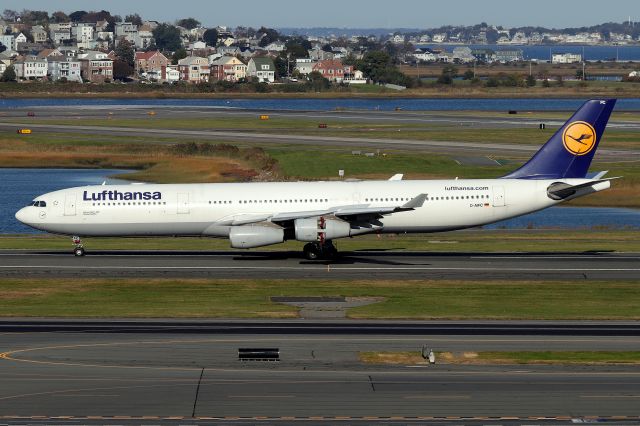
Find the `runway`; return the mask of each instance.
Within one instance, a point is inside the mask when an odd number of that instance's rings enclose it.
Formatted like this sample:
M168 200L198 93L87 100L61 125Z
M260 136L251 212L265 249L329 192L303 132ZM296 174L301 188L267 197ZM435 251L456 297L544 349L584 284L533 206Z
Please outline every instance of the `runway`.
M173 129L141 127L127 127L84 125L82 119L106 118L107 111L115 108L73 108L53 109L45 108L39 109L37 117L31 118L28 124L24 123L25 110L12 110L0 116L0 129L14 130L25 126L37 132L42 132L95 135L143 136L156 138L160 143L163 138L182 138L199 139L222 142L259 144L263 146L276 145L337 146L350 148L424 151L442 154L496 155L494 154L528 157L539 149L539 145L511 143L484 143L429 140L415 140L399 138L377 138L375 134L358 137L326 136L322 134L292 134L291 130L267 132L248 130L239 130L231 126L225 129ZM537 128L541 120L524 117L510 117L480 116L472 114L452 115L439 112L325 111L286 111L250 110L190 107L148 108L138 106L115 110L114 118L122 117L143 120L148 119L147 113L152 109L155 113L155 119L170 118L198 118L209 117L213 118L256 117L262 113L274 118L327 121L343 121L397 125L418 124L478 128ZM598 149L598 160L603 161L638 161L640 153L634 150L603 148ZM635 131L640 128L640 121L612 121L608 127ZM48 119L79 119L75 125L38 123L39 118ZM548 126L561 125L561 120L544 120Z
M640 253L511 253L505 254L408 252L392 251L367 251L341 252L341 256L334 261L305 261L300 252L273 251L92 251L89 244L86 257L76 258L70 251L26 251L0 250L0 277L147 277L267 279L345 279L378 280L394 279L533 280L640 280Z
M0 423L56 421L89 424L107 419L112 424L195 424L215 422L249 424L253 423L322 422L405 424L462 424L521 424L532 421L556 424L599 418L637 423L640 373L636 366L454 365L438 360L435 365L405 366L379 366L362 364L357 358L360 351L418 351L425 343L440 352L459 352L497 350L634 350L640 343L637 323L625 324L635 330L633 335L513 335L491 334L469 323L450 323L451 328L467 326L467 332L453 335L424 333L398 334L396 329L369 334L356 331L363 323L339 322L308 324L309 328L325 327L325 334L283 331L272 333L222 331L223 322L194 321L202 327L221 326L220 332L192 334L146 331L122 332L118 321L110 321L111 331L96 332L93 322L72 321L76 332L60 330L56 332L8 331L6 321L0 321ZM237 360L238 347L279 347L281 362L243 362ZM183 321L158 320L134 322L152 329L156 325L182 327ZM543 327L544 323L501 323L502 328ZM571 323L572 327L622 326L626 323ZM265 322L261 326L279 328L279 322ZM226 322L226 326L247 326L241 322ZM342 326L351 327L352 333L340 333ZM426 328L430 323L407 324ZM10 320L10 324L34 322Z

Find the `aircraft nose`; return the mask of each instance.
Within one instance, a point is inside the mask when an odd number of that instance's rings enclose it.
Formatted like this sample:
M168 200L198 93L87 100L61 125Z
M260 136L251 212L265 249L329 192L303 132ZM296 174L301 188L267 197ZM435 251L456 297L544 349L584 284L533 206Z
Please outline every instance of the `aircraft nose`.
M17 212L15 214L16 219L22 223L28 225L28 219L29 215L26 207L21 209Z

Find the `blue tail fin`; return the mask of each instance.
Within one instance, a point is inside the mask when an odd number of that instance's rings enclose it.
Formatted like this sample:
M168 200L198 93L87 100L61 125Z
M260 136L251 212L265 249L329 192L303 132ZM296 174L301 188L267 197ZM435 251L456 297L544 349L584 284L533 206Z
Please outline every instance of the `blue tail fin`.
M532 179L584 178L588 171L590 164L595 153L615 104L616 99L590 100L584 103L581 107L547 142L530 160L518 169L502 178Z

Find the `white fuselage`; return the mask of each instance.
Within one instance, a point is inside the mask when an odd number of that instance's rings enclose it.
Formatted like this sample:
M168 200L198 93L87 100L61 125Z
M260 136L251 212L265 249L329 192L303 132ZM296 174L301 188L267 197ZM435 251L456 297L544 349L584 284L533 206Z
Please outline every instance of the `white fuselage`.
M447 231L483 225L540 210L560 203L548 197L547 189L553 182L563 182L573 185L585 183L587 179L530 180L514 179L473 179L468 180L343 181L333 182L234 183L224 184L145 184L93 186L72 188L53 192L37 197L36 201L45 201L46 207L28 206L18 212L15 217L34 228L54 233L82 236L151 236L184 235L228 237L230 230L229 219L241 215L255 215L326 210L339 206L393 207L402 205L420 194L427 194L427 199L422 206L410 211L399 212L383 216L379 221L382 225L375 232L394 233L413 233ZM609 182L599 183L596 190L609 188Z

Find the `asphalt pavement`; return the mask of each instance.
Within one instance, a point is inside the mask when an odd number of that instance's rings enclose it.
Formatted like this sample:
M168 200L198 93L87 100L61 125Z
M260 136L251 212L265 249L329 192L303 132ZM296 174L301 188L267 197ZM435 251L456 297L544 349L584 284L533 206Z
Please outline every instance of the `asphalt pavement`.
M325 279L465 279L486 280L499 279L526 280L539 279L580 281L593 280L640 280L640 253L497 253L493 254L475 253L436 253L430 252L368 251L341 252L340 257L333 261L305 261L300 252L273 251L92 251L89 243L86 247L87 255L79 258L72 255L72 251L28 251L0 250L0 277L118 277L239 278L302 279L306 278Z

